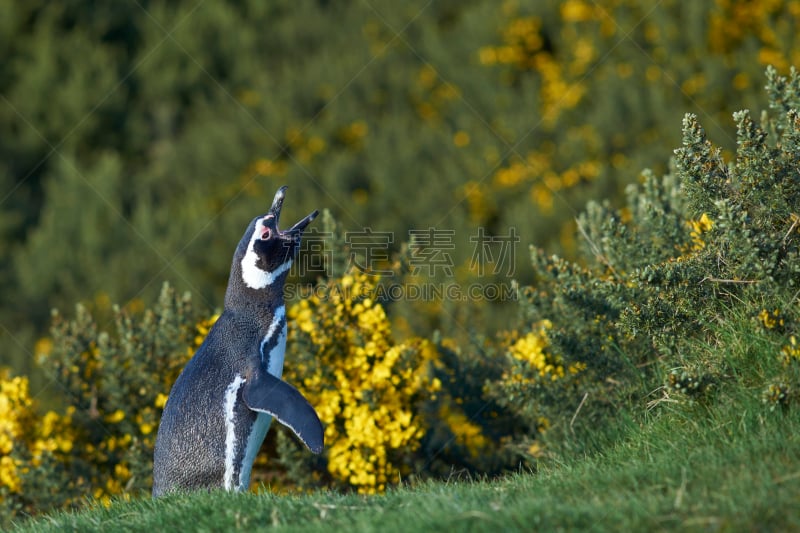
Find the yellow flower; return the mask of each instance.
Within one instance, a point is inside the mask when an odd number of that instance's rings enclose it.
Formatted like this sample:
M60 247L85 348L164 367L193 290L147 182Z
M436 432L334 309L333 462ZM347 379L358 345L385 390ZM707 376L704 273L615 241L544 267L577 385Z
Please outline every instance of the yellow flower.
M456 442L460 445L465 447L470 455L474 457L478 456L489 446L489 439L484 435L480 426L468 419L466 415L460 410L454 410L447 404L443 404L439 413L439 417L444 420L455 438Z
M352 123L339 131L338 136L343 143L352 147L359 147L362 141L367 135L369 131L367 123L363 119Z
M454 134L453 139L453 143L458 147L464 147L470 144L470 137L468 133L462 130L459 130Z
M546 335L546 331L550 326L549 322L544 322L539 324L538 331L531 331L516 341L510 348L510 352L513 357L528 364L537 370L541 376L552 373L555 368L550 362L550 357L545 351L549 343Z
M706 213L703 213L699 219L687 221L691 231L690 236L693 243L692 249L696 251L702 250L706 244L702 237L703 234L709 232L713 227L713 222Z
M762 309L758 316L758 319L765 329L774 329L779 326L784 326L784 319L780 315L780 310L776 309L771 312L765 309Z
M594 12L594 9L592 5L581 0L568 0L561 5L561 17L566 22L582 22L591 20Z
M785 365L800 361L800 346L799 346L796 338L793 334L789 340L789 344L781 349L781 354L782 360Z
M484 65L489 66L496 64L498 60L496 49L493 47L482 47L479 51L479 62Z
M21 488L21 481L17 474L17 465L15 460L5 454L4 456L0 457L0 487L6 487L10 493L19 493Z
M105 416L104 419L106 422L113 423L118 423L122 421L125 417L125 413L120 408L115 411Z
M157 408L161 408L163 409L167 401L168 397L166 394L160 393L156 396L156 398L154 404Z
M541 445L537 442L533 442L529 447L527 451L530 456L536 457L540 457L544 455L544 451Z
M552 327L550 320L543 320L537 324L534 330L519 338L509 347L508 352L512 359L523 363L535 371L539 378L545 378L554 381L564 378L567 374L574 375L578 374L587 368L585 363L581 362L572 363L566 369L560 357L552 354L548 351L549 343L546 331ZM520 375L518 370L504 373L503 380L511 383L528 384L536 381L527 375L525 371Z
M34 353L40 358L49 356L52 352L53 345L52 338L44 337L37 340L34 346Z
M69 438L61 438L56 440L58 450L64 453L70 453L73 448L73 441Z

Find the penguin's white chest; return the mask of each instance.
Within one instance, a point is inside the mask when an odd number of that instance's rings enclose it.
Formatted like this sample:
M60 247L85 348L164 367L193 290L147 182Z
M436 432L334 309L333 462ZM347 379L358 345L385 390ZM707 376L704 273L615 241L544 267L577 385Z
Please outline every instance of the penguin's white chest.
M284 363L287 335L287 326L285 318L285 306L277 308L269 330L260 344L260 349L262 362L266 362L266 371L276 377L281 378ZM265 413L258 413L256 419L251 428L245 444L245 449L240 470L238 490L243 491L249 488L252 466L272 421L272 416Z
M285 318L285 307L281 306L275 313L275 319L271 325L269 330L261 342L260 347L262 362L266 362L266 371L279 379L282 375L287 337L287 326ZM278 335L277 340L273 341L274 335Z

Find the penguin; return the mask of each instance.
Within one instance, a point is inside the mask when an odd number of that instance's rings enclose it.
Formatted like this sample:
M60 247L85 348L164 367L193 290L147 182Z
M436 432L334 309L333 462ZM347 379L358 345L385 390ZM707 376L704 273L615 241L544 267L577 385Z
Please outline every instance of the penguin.
M224 311L174 383L163 411L155 442L152 496L157 497L170 492L220 488L230 491L243 491L249 488L252 465L274 417L287 427L315 454L323 450L323 427L314 409L298 390L281 379L287 338L287 327L283 288L289 270L298 252L303 231L319 212L314 211L287 230L279 230L278 223L286 189L284 185L277 192L268 212L252 220L235 250L224 302Z

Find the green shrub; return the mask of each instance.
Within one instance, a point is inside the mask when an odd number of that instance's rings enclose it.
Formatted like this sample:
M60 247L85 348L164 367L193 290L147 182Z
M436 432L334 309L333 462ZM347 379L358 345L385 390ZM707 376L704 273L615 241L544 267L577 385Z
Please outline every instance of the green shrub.
M37 344L39 362L49 377L64 410L62 414L51 412L41 416L29 396L25 378L4 379L0 402L11 404L3 413L13 445L3 445L5 434L0 434L0 458L8 473L0 483L0 499L12 516L18 512L33 514L55 506L76 505L91 498L107 504L113 495L149 493L152 485L152 453L158 423L169 389L183 366L207 333L211 320L198 320L189 296L179 296L165 283L155 306L139 313L115 307L112 312L113 326L106 332L84 305L77 305L74 318L68 319L55 311L50 336Z
M642 406L647 392L662 386L662 393L697 399L706 396L736 371L724 354L697 353L694 348L700 340L714 346L719 325L746 316L755 335L768 336L775 347L771 356L783 365L767 364L763 375L743 376L745 382L763 389L765 402L786 406L795 400L798 383L796 330L798 322L796 302L800 277L800 223L796 212L800 197L796 171L800 157L800 76L793 70L788 78L767 69L767 88L771 110L756 123L746 111L735 113L738 149L730 162L725 161L722 151L710 142L694 114L683 120L683 146L677 150L672 172L659 179L651 172L643 173L641 185L629 187L627 206L616 211L606 203L591 202L577 221L583 241L582 263L575 263L531 249L537 283L521 291L521 305L526 324L518 335L536 335L545 319L553 325L547 329L549 348L562 366L578 368L571 387L518 387L502 380L486 384L495 397L507 396L532 413L526 417L532 435L539 415L550 419L549 439L556 447L583 446L626 405ZM582 432L586 439L573 438Z

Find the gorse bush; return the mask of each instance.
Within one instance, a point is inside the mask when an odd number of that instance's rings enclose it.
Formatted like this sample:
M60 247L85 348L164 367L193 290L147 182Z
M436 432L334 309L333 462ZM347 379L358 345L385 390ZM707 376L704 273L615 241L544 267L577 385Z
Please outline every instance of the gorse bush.
M61 506L73 500L63 490L71 485L69 459L74 446L74 432L71 422L71 416L75 411L74 407L68 407L63 415L50 410L41 416L34 401L30 396L27 377L12 377L4 370L0 375L0 452L0 508L6 518L20 513L28 514L53 506Z
M96 320L83 305L76 306L75 318L67 319L55 312L50 336L38 343L40 364L46 369L66 406L63 414L49 412L42 416L35 412L24 378L3 378L0 402L8 404L10 409L4 410L0 436L3 469L1 505L13 515L18 512L31 513L53 506L75 505L92 498L108 504L111 496L149 491L152 484L152 452L158 423L169 389L183 366L203 339L211 321L198 320L188 296L179 296L166 284L153 308L135 315L119 308L113 310L113 327L110 332L101 330Z
M291 307L287 315L294 323L288 346L295 356L286 373L290 382L295 382L315 406L325 427L327 473L336 485L368 493L384 490L389 483L396 483L418 469L415 463L420 442L427 429L422 406L436 396L442 384L431 373L429 366L435 359L436 352L429 340L412 338L398 344L393 340L390 323L383 307L375 301L376 283L368 275L355 271L327 285L325 293L303 300Z
M713 326L743 315L748 317L755 335L772 335L775 359L785 363L768 371L766 377L750 376L751 384L770 382L764 397L767 402L788 404L797 388L795 336L797 321L796 299L800 280L800 232L796 211L800 201L800 185L795 174L800 156L798 106L800 79L794 69L788 78L767 69L767 85L771 114L765 112L757 124L746 111L735 113L738 149L727 163L721 150L712 145L694 114L683 120L683 146L675 151L674 168L662 178L645 171L641 185L629 187L627 206L616 211L607 204L591 203L577 221L583 238L585 263L581 265L532 249L536 285L521 292L521 306L532 334L540 330L542 320L551 321L547 333L551 349L567 367L577 369L575 393L553 400L550 389L531 387L510 391L522 396L521 405L534 406L550 419L562 445L571 442L570 433L599 426L616 412L616 406L629 397L640 404L644 397L642 384L660 382L669 391L697 398L710 391L734 371L725 357L696 354L693 346L700 340L715 344Z

